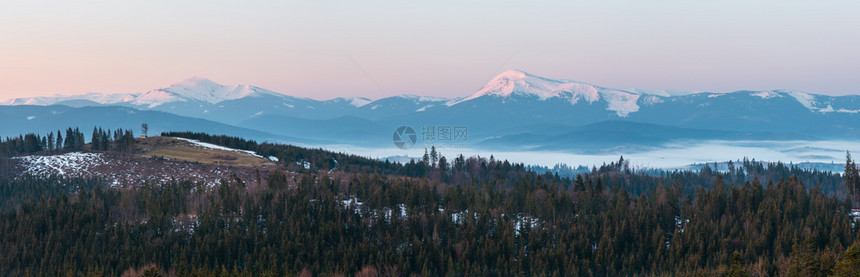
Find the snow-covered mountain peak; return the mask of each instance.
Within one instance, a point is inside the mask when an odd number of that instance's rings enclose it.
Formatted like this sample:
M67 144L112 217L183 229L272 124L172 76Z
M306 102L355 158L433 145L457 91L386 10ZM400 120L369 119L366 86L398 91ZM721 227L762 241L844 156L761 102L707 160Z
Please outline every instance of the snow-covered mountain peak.
M0 101L0 105L34 105L45 106L70 101L84 101L93 102L101 104L113 104L131 101L133 99L137 96L137 94L125 93L108 94L89 92L91 93L68 95L63 95L57 94L53 96L41 96L25 98L14 98L3 101Z
M480 90L464 100L471 100L482 96L491 95L503 97L508 97L514 94L520 94L533 95L545 99L557 96L562 89L558 86L565 82L547 79L526 73L526 72L518 70L508 70L498 75L491 80Z
M860 114L860 96L854 95L838 97L787 90L754 91L748 90L720 93L710 92L626 89L615 89L597 86L573 80L544 78L519 70L507 70L494 77L478 91L465 97L447 98L404 94L377 100L359 97L340 98L321 100L289 96L250 85L223 85L201 76L193 76L163 87L143 92L113 94L95 93L18 98L1 101L0 105L51 105L58 104L74 106L116 105L173 112L183 115L213 118L236 118L263 112L270 114L283 113L301 117L306 113L373 113L381 118L392 107L401 108L397 105L406 105L417 112L441 111L446 108L468 102L470 108L499 104L528 109L545 105L554 109L569 105L572 110L583 108L611 111L621 117L632 116L641 109L651 111L665 107L665 103L707 106L712 102L727 101L724 95L733 95L732 99L753 103L776 102L782 104L795 101L810 111L821 113L837 113ZM233 116L226 113L241 111L241 115Z
M572 104L576 104L582 101L593 103L602 99L607 102L607 110L615 111L620 116L625 117L631 112L638 111L639 107L636 103L640 95L628 91L604 88L581 82L569 80L544 78L518 70L508 70L495 77L476 93L453 104L467 101L485 96L493 96L506 98L516 95L530 97L536 97L540 100L545 100L553 98L558 98L568 101Z
M209 79L202 76L196 75L192 75L192 76L173 84L167 87L208 87L219 86L219 84Z
M521 70L515 69L510 69L501 73L495 77L493 78L495 79L499 78L518 79L522 79L528 77L535 77L537 76L528 73Z
M0 105L51 105L73 101L93 102L104 105L118 104L149 108L154 108L168 103L185 102L204 102L210 104L216 104L224 101L240 99L248 97L273 96L287 100L296 98L254 86L244 85L236 85L228 86L220 84L201 76L192 76L185 79L158 89L134 93L93 93L70 95L43 96L23 98L14 98L0 102Z
M559 79L550 79L530 74L520 70L508 70L498 75L486 84L482 89L462 101L465 101L488 95L503 97L509 97L513 95L535 96L542 100L558 97L571 98L571 102L575 104L578 100L584 100L591 102L600 100L600 92L607 89L598 87L585 83L576 81Z
M195 101L207 102L213 104L228 100L233 100L252 96L270 95L283 96L275 92L252 86L242 85L225 86L200 76L193 76L186 79L163 88L149 91L144 93L132 102L136 104L148 106L152 108L166 103L180 101L180 102Z

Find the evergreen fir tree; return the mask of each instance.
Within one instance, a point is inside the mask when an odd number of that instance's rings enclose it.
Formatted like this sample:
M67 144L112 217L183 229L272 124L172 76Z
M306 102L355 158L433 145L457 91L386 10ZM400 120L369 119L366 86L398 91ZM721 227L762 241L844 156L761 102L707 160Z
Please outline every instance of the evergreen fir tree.
M436 167L438 160L439 155L436 150L435 146L431 146L431 150L429 154L430 156L430 167Z

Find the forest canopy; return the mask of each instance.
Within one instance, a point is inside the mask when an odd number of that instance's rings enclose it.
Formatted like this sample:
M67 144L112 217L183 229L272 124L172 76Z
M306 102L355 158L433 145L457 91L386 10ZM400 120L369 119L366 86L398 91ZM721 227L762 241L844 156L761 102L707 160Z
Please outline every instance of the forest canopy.
M779 163L765 164L749 160L720 171L709 167L696 171L632 171L623 159L572 177L528 170L524 165L478 157L454 157L443 165L439 159L399 164L344 154L277 144L261 143L231 137L189 133L165 133L277 157L280 167L264 177L266 186L236 176L212 187L186 180L154 182L131 188L114 188L99 178L35 177L0 174L0 275L78 275L111 276L127 274L251 276L338 275L433 276L446 275L513 276L534 275L579 276L658 275L745 276L856 276L860 270L860 255L852 203L856 189L856 168L849 157L845 174L801 169ZM26 135L3 141L0 166L11 167L9 157L26 153L49 154L58 147L29 151ZM118 132L94 150L93 143L76 146L79 151L123 151L117 146L125 132ZM310 171L287 166L301 160L315 164ZM95 130L97 142L112 132ZM295 183L286 182L290 171L297 178Z

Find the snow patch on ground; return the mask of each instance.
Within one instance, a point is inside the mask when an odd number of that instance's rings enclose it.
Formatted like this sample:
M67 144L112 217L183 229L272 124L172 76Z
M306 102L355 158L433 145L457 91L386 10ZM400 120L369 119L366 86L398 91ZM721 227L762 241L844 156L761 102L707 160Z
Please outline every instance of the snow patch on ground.
M520 215L516 217L515 227L514 225L515 231L515 235L519 236L521 231L526 225L530 228L535 228L539 226L540 222L541 221L537 218L525 215Z
M860 220L860 208L852 208L852 209L849 214L850 217L855 221Z
M27 174L38 176L60 175L65 176L81 176L87 173L94 167L105 162L101 153L92 153L72 152L58 155L42 156L35 155L18 157L13 158L21 161L25 168Z
M196 214L180 214L173 218L173 225L174 229L173 232L178 233L183 233L192 234L197 228L200 222Z
M252 151L246 150L242 150L225 147L213 144L201 142L196 140L189 139L176 137L177 139L188 142L198 147L203 148L221 150L228 151L232 151L245 153L256 157L263 158L263 157L259 155Z
M359 215L361 211L361 207L364 203L359 200L359 199L355 197L351 197L351 198L343 200L341 200L341 205L347 208L353 208L353 212Z
M188 180L197 184L201 184L208 188L213 188L220 184L222 179L226 179L235 173L245 180L252 180L254 172L247 169L183 162L179 162L148 157L123 155L112 153L91 153L73 152L62 154L42 156L36 155L17 157L12 158L16 178L31 175L41 177L46 177L54 175L66 178L99 178L112 187L127 187L150 183L161 184L175 180Z
M365 210L369 213L365 214L370 217L368 218L375 219L381 215L387 223L392 223L394 214L394 209L389 207L382 207L384 208ZM364 203L354 196L339 201L341 206L346 209L351 209L355 214L362 215L362 207ZM401 203L396 206L399 210L399 217L401 220L408 217L407 208L405 204ZM311 200L312 202L317 200Z

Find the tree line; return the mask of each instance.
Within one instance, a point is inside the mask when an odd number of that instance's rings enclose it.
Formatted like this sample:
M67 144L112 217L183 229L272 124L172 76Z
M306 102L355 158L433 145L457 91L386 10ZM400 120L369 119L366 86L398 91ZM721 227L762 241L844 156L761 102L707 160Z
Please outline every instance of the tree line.
M34 133L22 134L16 137L8 137L4 139L0 139L0 156L13 156L40 153L51 154L71 151L92 150L128 152L133 151L134 141L134 135L132 130L127 130L117 129L113 131L109 129L106 130L95 126L89 142L90 144L87 148L87 142L83 132L76 128L67 128L64 135L60 130L43 135Z

